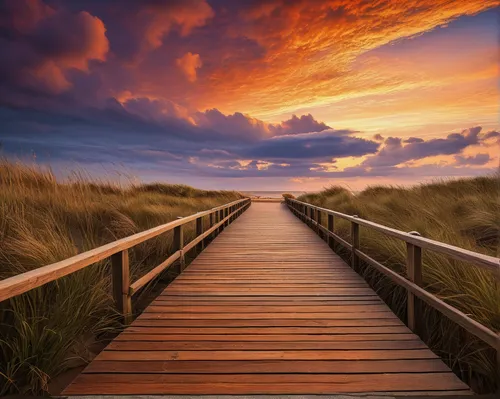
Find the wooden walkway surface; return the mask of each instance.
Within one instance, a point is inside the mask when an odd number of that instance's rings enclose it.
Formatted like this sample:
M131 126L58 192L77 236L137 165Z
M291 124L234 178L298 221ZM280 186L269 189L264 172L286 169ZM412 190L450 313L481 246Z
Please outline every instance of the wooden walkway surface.
M395 316L360 276L345 263L315 234L283 205L276 203L255 203L210 244L180 276L122 333L102 352L65 391L64 395L130 394L209 395L374 393L378 394L423 395L469 394L468 387L457 378L434 353Z

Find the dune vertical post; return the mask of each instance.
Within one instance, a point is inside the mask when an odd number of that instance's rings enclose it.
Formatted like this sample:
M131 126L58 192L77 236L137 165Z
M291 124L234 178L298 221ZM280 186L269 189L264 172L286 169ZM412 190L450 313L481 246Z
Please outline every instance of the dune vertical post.
M220 222L220 218L219 215L220 215L219 211L215 211L214 216L214 220L215 224L218 224ZM216 229L215 228L214 235L214 239L217 236L220 231L220 227Z
M360 242L359 231L359 224L354 221L351 221L351 242L352 246L351 255L351 267L356 271L359 265L359 258L355 251L359 249ZM353 215L354 219L355 218L359 217L357 215Z
M322 222L322 214L320 210L316 210L316 216L317 228L317 232L320 238L323 239L324 239L324 235L322 229L321 230Z
M229 210L226 206L226 208L224 208L224 218L228 218L229 214ZM229 224L229 219L227 219L224 223L224 227L227 227Z
M224 218L223 213L224 211L223 210L219 210L219 215L218 222L220 223L223 219ZM222 225L224 224L221 224L218 231L219 235L222 231L224 226Z
M183 248L184 244L183 230L183 226L181 225L174 228L173 242L173 246L174 252L179 251L180 251L180 254L179 261L176 265L175 271L179 274L184 270L185 264L185 260Z
M203 219L204 218L200 217L196 219L196 235L197 237L203 234ZM197 245L197 251L199 251L203 250L204 246L204 240L201 240Z
M328 214L327 223L327 227L329 232L334 232L334 216L330 214ZM333 237L329 235L328 238L328 243L329 245L333 250L334 246L334 241Z
M114 300L118 311L123 317L124 324L130 324L132 317L131 297L129 293L130 285L129 255L127 249L111 255L112 271L112 287Z
M209 228L212 228L214 224L214 213L210 213L209 218ZM212 232L207 239L207 241L209 237L214 237L214 233Z
M411 243L407 243L407 260L406 262L408 279L414 283L420 286L422 285L422 261L421 248ZM419 317L417 303L418 299L415 298L414 294L408 291L407 306L407 316L408 326L414 333L418 329L417 322ZM420 235L417 233L412 231L411 235Z

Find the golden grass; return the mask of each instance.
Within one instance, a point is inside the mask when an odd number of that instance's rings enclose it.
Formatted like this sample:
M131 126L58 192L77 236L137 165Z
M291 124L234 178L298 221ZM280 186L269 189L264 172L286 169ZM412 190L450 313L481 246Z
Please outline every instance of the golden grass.
M492 256L499 256L500 206L500 186L499 175L488 177L435 182L410 188L379 186L370 187L356 195L341 187L335 186L321 192L300 196L299 200L351 215L355 214L362 218L404 231L418 231L422 236ZM423 278L425 287L434 294L494 331L500 331L500 289L492 274L471 265L428 251L424 251L423 264ZM494 391L497 379L494 352L432 309L425 309L421 336L437 352L441 354L461 377L470 383L475 390L482 392ZM361 249L375 259L405 275L406 246L402 241L388 237L367 228L360 227ZM399 316L404 320L406 316L406 292L373 269L364 265L359 271ZM335 231L346 240L350 239L350 224L336 217ZM350 255L336 245L339 254L345 257Z
M63 183L58 182L51 171L37 166L0 160L0 280L55 262L115 240L173 220L179 216L185 216L242 198L238 192L198 190L188 186L161 184L135 184L125 187L102 181L91 180L82 173L75 174L71 181ZM90 266L78 272L0 304L0 395L11 393L24 393L37 394L46 391L49 380L69 368L86 362L92 354L90 348L105 332L116 331L121 327L112 305L109 266L108 261ZM171 240L168 233L131 249L131 272L134 279L156 266L167 257L170 251ZM188 239L194 234L188 230L186 234Z

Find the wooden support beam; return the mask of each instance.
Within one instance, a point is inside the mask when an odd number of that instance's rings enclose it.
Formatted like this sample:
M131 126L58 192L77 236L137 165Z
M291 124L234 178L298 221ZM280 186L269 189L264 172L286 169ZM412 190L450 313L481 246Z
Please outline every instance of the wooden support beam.
M328 216L327 223L327 227L330 232L334 232L334 216L330 214ZM329 245L333 250L335 242L333 237L329 235L328 240Z
M224 216L224 212L221 208L221 210L219 210L219 217L218 222L221 222L223 220ZM222 231L224 227L222 223L219 229L218 230L219 235Z
M214 213L210 213L209 218L209 229L213 227L214 223ZM207 239L205 243L206 246L209 238L213 238L215 234L212 233Z
M419 286L422 286L422 255L421 248L411 243L407 243L407 259L406 263L407 269L407 276L409 280ZM407 305L407 314L408 326L412 331L416 332L418 328L418 321L420 317L418 310L418 300L412 292L408 292ZM412 231L411 235L420 235L417 233Z
M359 258L357 254L356 253L356 249L359 249L360 244L359 229L359 224L353 220L352 222L351 220L351 243L352 247L351 258L351 267L355 270L357 271L359 264ZM352 216L357 218L357 215Z
M321 239L324 239L324 235L323 232L320 227L322 223L322 215L321 211L318 210L316 213L316 220L318 224L316 230L317 233Z
M196 219L196 236L200 236L204 232L203 225L203 219L204 218L200 217ZM202 251L204 248L204 242L203 240L198 243L196 247L197 251Z
M129 293L130 281L129 259L128 250L126 249L114 254L111 256L112 268L112 283L113 297L118 311L123 317L124 324L129 324L132 320L132 312L131 297Z
M180 255L179 260L174 269L178 274L182 273L185 267L185 257L183 249L184 245L183 228L183 224L174 228L173 245L173 251L180 251Z

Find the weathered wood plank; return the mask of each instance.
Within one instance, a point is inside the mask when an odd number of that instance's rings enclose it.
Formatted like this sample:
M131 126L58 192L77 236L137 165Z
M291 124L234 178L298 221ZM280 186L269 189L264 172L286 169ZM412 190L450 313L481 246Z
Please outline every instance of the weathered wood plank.
M117 360L122 361L139 360L143 361L156 360L226 360L230 361L237 360L271 360L275 359L288 360L349 360L353 361L364 360L413 359L432 359L438 357L427 349L424 350L416 349L414 350L354 350L348 351L336 350L271 350L267 351L259 350L226 350L222 351L218 350L204 351L142 351L103 351L96 358L96 360Z
M65 391L65 395L80 394L121 394L124 389L131 394L233 394L237 392L243 394L308 394L312 391L318 394L349 393L391 391L396 392L434 390L450 391L455 390L463 390L463 385L452 373L404 373L388 374L371 374L369 378L361 374L259 374L257 379L256 375L250 374L97 374L83 374L78 377L78 389L74 389L76 383Z
M284 373L294 373L349 374L361 373L365 374L423 372L429 373L438 372L447 372L448 368L439 359L414 359L410 360L385 360L348 362L344 361L293 361L293 362L277 360L239 361L158 361L130 361L126 362L116 361L94 361L83 373L139 373L182 374L228 374L235 373L239 374Z
M403 332L408 330L399 329L400 333L389 333L385 332L386 328L377 328L373 327L370 329L366 328L360 332L360 328L353 328L354 332L349 334L348 328L343 328L336 334L328 330L322 332L298 328L294 334L293 328L268 328L264 330L261 328L249 328L243 331L241 327L235 331L224 328L213 328L209 329L197 328L173 328L166 330L157 329L153 331L144 330L140 331L126 332L119 335L115 340L136 340L153 341L184 340L241 341L245 340L254 341L343 341L370 340L408 340L415 339L414 335ZM373 333L370 331L381 331Z

